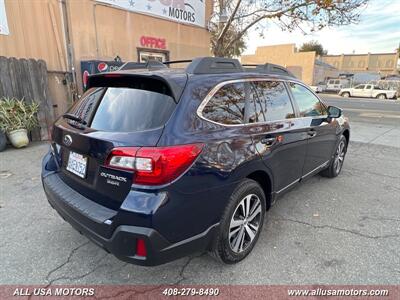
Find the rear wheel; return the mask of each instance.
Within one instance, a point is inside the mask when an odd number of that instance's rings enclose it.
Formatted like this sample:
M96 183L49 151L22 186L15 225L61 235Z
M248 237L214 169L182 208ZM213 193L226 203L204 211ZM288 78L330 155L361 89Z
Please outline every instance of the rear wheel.
M346 92L342 93L341 96L345 98L349 98L350 97L350 93Z
M347 150L347 142L346 138L342 135L336 149L335 154L328 167L328 168L320 172L321 176L332 178L337 176L340 174L344 161Z
M376 98L382 100L386 99L386 95L384 94L379 94L379 96L378 94Z
M215 238L210 254L224 263L231 264L236 263L244 259L252 250L257 241L263 225L266 208L265 203L265 196L263 190L258 183L250 179L245 179L239 185L232 194L228 204L223 214L219 230Z

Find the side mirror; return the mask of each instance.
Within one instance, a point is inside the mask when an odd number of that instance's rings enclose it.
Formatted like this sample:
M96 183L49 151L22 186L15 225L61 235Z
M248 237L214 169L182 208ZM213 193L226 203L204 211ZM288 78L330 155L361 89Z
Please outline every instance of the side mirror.
M328 109L328 118L338 118L342 116L342 110L340 108L333 106L329 106Z

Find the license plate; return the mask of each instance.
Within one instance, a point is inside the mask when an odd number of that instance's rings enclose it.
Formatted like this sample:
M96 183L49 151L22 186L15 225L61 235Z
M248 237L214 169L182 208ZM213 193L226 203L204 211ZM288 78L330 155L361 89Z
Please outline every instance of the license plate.
M85 178L86 174L87 161L87 157L85 157L82 155L71 151L69 154L68 163L66 169L72 173L82 178Z

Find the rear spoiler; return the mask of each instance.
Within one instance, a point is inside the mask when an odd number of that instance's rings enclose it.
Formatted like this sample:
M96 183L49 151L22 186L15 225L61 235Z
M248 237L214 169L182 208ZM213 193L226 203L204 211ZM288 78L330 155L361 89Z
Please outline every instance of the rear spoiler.
M95 87L128 87L152 91L168 95L172 97L177 104L182 94L184 88L179 85L172 80L169 80L165 77L154 74L126 73L121 73L117 72L103 73L90 75L88 78L87 89Z

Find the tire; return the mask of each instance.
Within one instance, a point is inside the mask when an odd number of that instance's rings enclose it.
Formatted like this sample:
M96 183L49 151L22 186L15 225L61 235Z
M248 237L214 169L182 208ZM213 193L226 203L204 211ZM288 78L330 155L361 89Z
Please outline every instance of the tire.
M384 100L386 99L386 95L384 94L378 94L376 97L377 99Z
M336 147L334 156L329 165L326 169L320 172L320 175L324 177L332 178L336 177L340 174L344 161L347 150L348 143L346 138L342 135L340 138L338 145Z
M264 219L266 208L266 203L264 191L256 181L249 179L244 179L239 184L230 197L228 204L223 213L218 231L216 235L210 251L211 256L224 263L229 264L234 264L244 259L252 250L258 239L263 226ZM246 218L246 204L249 203L248 213ZM251 220L247 216L254 216Z
M342 93L341 96L345 98L349 98L350 97L350 93L346 92Z

